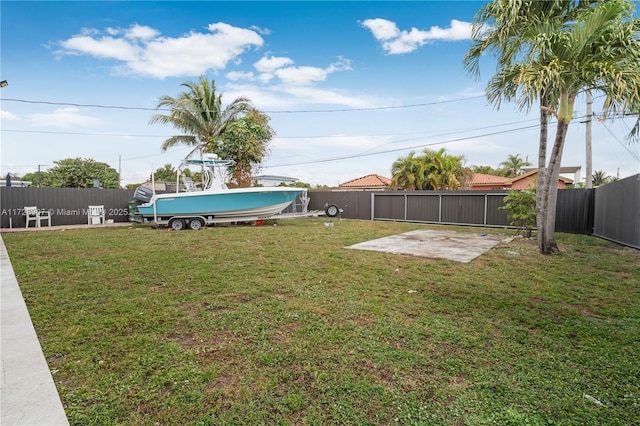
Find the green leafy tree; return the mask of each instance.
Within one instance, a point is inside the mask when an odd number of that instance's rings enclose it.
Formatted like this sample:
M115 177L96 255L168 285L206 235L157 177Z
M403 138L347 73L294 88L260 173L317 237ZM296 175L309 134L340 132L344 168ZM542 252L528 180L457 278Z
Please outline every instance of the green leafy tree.
M605 172L600 170L599 171L595 171L592 175L592 185L595 187L601 186L611 182L612 178L607 176Z
M505 205L499 209L508 210L508 214L510 221L510 225L515 226L519 229L526 238L530 238L533 230L536 224L536 190L509 190L508 195L504 197Z
M464 186L471 174L470 170L464 166L464 156L454 156L446 154L445 148L435 151L428 149L424 149L421 155L416 156L414 151L410 152L408 156L397 160L392 164L392 178L394 187L409 190L431 190L458 189Z
M558 253L554 235L558 182L563 147L577 95L586 90L603 92L605 100L603 107L607 113L622 112L639 116L629 135L630 139L637 139L640 121L640 48L638 19L633 19L633 3L628 0L613 0L606 2L566 2L560 1L538 2L506 2L495 0L481 10L497 22L487 35L482 35L478 21L474 23L474 36L476 42L465 58L465 66L473 71L481 52L491 48L499 52L498 70L487 85L487 97L498 109L502 100L517 100L519 108L528 110L539 98L541 111L541 125L548 111L559 121L548 164L545 168L546 150L546 125L541 127L539 152L538 209L537 221L539 251L544 254Z
M436 152L425 150L424 152L430 164L432 164L432 168L429 175L434 189L443 190L453 190L458 189L463 185L465 173L464 160L464 155L455 156L446 154L444 147Z
M173 136L163 142L161 149L164 151L178 144L184 144L190 146L202 145L207 148L211 147L218 142L227 129L243 114L250 109L250 103L247 98L239 97L223 109L222 102L222 94L217 95L214 81L201 76L198 82L184 83L180 85L188 89L176 97L162 96L158 102L157 109L170 108L169 114L154 114L149 123L169 124L185 134Z
M54 161L55 166L50 168L43 176L42 186L47 187L88 188L94 187L94 182L98 180L103 188L119 188L119 179L118 172L107 164L90 159L72 158Z
M514 155L510 154L507 159L499 164L500 168L500 172L502 176L513 178L523 174L523 167L531 166L531 163L521 158L519 154Z
M158 168L153 175L154 180L160 182L171 182L176 180L176 172L175 168L173 168L171 164L165 164L162 168ZM149 179L151 181L151 175Z
M298 181L296 182L291 183L287 184L281 183L277 186L284 187L303 188L311 188L311 184L303 182Z
M220 140L209 147L208 151L216 153L222 158L233 159L235 163L230 170L238 187L246 187L251 185L251 177L259 171L260 164L269 153L268 145L276 132L268 125L269 117L254 109L250 109L247 114L231 124L221 136Z
M42 183L45 179L46 171L42 171L38 172L37 171L35 172L31 172L24 175L21 179L22 180L31 182L31 186L34 187L42 186Z
M470 168L473 173L487 174L489 175L500 176L500 171L496 170L490 166L486 165L474 165L470 167Z
M421 160L416 157L414 151L411 151L407 157L399 158L393 163L391 172L392 176L393 186L407 190L412 190L421 189L424 175L422 168Z

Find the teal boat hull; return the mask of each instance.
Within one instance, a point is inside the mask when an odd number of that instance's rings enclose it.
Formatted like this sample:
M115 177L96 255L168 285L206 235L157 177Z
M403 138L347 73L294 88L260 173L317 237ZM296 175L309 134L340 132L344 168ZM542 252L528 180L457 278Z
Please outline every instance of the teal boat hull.
M149 203L140 205L137 208L140 215L147 218L156 217L181 217L198 216L218 218L249 217L266 217L278 214L288 207L304 190L296 188L253 188L233 189L217 192L197 192L162 194L157 194L153 196Z

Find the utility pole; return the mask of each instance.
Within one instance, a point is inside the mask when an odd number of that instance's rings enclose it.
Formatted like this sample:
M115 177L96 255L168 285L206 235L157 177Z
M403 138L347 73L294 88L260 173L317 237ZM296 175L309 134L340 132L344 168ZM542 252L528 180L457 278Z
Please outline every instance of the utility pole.
M586 186L585 184L586 189L592 189L592 146L591 142L592 136L592 130L591 126L592 120L592 95L590 90L586 91L587 100L586 135Z
M41 171L41 166L48 166L46 165L40 165L39 163L38 168L38 187L42 186L41 185L42 180Z

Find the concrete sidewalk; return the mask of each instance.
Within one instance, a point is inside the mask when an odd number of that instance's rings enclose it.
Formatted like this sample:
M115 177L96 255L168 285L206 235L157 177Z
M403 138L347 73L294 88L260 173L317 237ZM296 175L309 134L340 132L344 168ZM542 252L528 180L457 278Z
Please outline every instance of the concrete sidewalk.
M0 308L0 425L7 426L30 425L65 425L69 424L31 320L3 241L0 235L0 275L1 283Z

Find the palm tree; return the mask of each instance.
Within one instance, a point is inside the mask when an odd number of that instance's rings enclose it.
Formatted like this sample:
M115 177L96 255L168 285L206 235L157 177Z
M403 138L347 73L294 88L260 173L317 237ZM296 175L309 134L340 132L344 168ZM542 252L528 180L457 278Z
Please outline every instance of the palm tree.
M537 94L544 90L553 95L558 108L554 113L558 122L543 189L543 207L546 211L541 252L547 255L559 252L554 237L558 179L563 148L569 124L572 118L575 100L579 93L585 90L594 89L604 92L607 98L604 108L610 111L640 111L640 94L637 89L640 85L640 38L638 38L639 20L631 20L634 5L627 0L612 0L581 11L570 24L561 17L543 20L532 18L529 25L520 35L523 42L533 47L520 63L513 63L500 69L490 82L487 89L489 102L499 104L499 98L510 99L519 98L520 108L530 108Z
M201 76L199 82L184 83L180 85L189 89L177 96L179 97L161 96L156 109L170 108L169 114L156 114L152 116L150 123L170 124L186 134L173 136L163 142L161 149L164 151L178 144L185 144L191 146L202 145L206 148L212 148L229 127L233 123L244 113L250 109L250 102L247 98L241 97L237 98L223 109L222 104L222 94L216 95L215 82Z
M466 54L463 61L465 68L472 74L479 77L479 60L486 50L494 50L498 57L498 68L505 66L513 61L519 52L526 50L527 46L521 40L519 35L532 16L545 17L564 16L569 20L573 8L587 5L589 1L579 1L575 5L573 1L556 0L548 1L527 0L515 3L495 0L486 4L477 12L472 25L472 34L473 42L472 46ZM538 160L538 172L536 198L536 219L539 250L542 251L541 242L544 238L544 227L546 211L542 208L546 201L543 196L544 192L546 157L548 133L548 117L549 97L547 92L543 89L539 94L540 112L540 126Z
M399 158L392 164L392 174L395 187L407 190L427 190L458 189L467 183L471 174L470 169L464 167L464 156L454 156L446 154L445 147L437 151L433 151L429 149L424 149L421 155L417 156L412 150L406 158Z
M595 171L592 175L592 185L595 187L601 186L606 184L610 182L611 178L607 176L605 172L603 171Z
M435 151L426 148L422 150L422 154L419 158L422 165L421 188L419 189L428 190L434 190L439 189L441 180L439 172L441 168L440 166L444 159L446 149L445 148Z
M443 190L451 190L460 188L465 169L463 165L464 161L464 156L455 156L446 154L444 148L443 148L436 152L431 161L435 165L431 173L433 181L435 182L434 189Z
M526 20L502 20L515 26L504 30L506 39L494 38L493 43L471 51L471 57L490 47L502 49L497 73L493 76L487 88L488 100L499 108L501 100L518 99L518 107L528 110L539 97L542 111L551 111L559 121L548 167L544 167L546 144L542 126L539 151L538 218L538 243L540 252L546 254L556 253L558 249L554 239L555 211L561 155L576 96L585 89L601 90L606 96L605 109L610 112L624 111L639 115L629 138L637 137L640 119L640 95L637 90L640 85L640 45L638 38L639 20L632 20L633 4L628 0L613 0L609 2L577 2L577 7L570 1L506 3L497 0L491 3L498 9L501 5L521 10L512 11L511 16L521 17L528 16ZM559 5L566 12L533 14L534 3L553 4L555 11ZM549 100L550 109L544 101Z
M420 187L421 165L419 159L415 157L415 152L411 151L406 158L399 157L393 164L391 172L393 184L396 188L401 188L405 190L412 190L421 189Z
M490 166L486 165L475 165L471 166L471 171L474 173L493 175L499 175L499 172L494 169Z
M521 158L519 154L513 155L509 154L507 159L499 164L505 177L515 178L523 173L522 168L526 167L531 165L531 163Z

